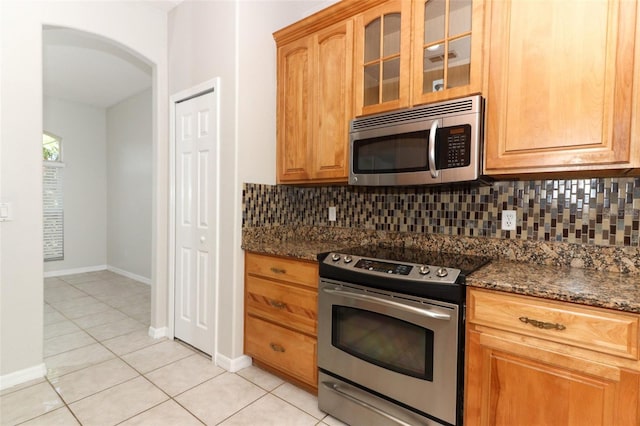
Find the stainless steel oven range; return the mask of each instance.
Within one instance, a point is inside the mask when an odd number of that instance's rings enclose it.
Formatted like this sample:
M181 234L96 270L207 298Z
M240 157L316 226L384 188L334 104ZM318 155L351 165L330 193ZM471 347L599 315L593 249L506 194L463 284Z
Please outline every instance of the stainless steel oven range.
M462 416L464 342L465 276L485 264L488 258L453 254L433 253L417 249L373 247L365 246L319 255L318 363L319 371L318 405L321 410L353 426L392 425L462 425Z

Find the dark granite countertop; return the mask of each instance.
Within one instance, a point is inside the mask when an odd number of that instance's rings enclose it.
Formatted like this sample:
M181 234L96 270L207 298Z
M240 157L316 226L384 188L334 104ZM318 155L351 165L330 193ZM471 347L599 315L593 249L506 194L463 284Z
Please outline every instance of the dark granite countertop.
M510 261L494 260L467 277L467 286L503 291L518 294L538 297L630 312L640 313L640 276L613 272L598 271L587 269L530 264Z
M321 242L310 240L283 240L279 241L245 241L242 246L243 250L257 253L284 256L300 259L316 261L318 253L334 251L346 246L333 242Z
M523 261L502 260L494 258L491 262L468 276L466 281L469 286L580 304L629 312L640 313L640 275L623 273L616 271L604 271L588 268L539 264ZM290 230L287 234L266 238L260 234L260 239L250 234L245 235L241 246L244 250L259 253L284 256L315 261L318 253L335 251L367 242L366 236L349 234L344 238L316 240L317 235L301 235Z

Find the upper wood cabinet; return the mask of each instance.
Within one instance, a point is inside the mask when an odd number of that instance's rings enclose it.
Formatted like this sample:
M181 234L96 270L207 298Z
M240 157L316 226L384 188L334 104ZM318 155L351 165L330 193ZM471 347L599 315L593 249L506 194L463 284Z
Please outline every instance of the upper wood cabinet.
M312 77L314 81L312 127L312 148L310 157L312 164L312 178L325 181L346 181L348 177L348 158L349 122L353 113L352 101L353 97L352 70L353 22L349 20L335 25L316 34L313 39L314 55Z
M638 3L633 0L610 1L602 0L527 1L501 0L490 2L488 33L490 47L488 59L486 84L487 112L485 172L490 175L515 175L527 173L578 171L640 167L640 141L631 137L633 131L638 132L638 75L640 71L640 32L638 28Z
M311 115L311 95L313 90L310 79L312 54L312 39L300 39L278 48L277 75L278 83L277 132L277 182L298 181L311 178L308 161L311 145L312 126Z
M359 14L355 20L355 72L354 76L356 115L366 115L431 102L460 97L481 92L482 84L482 61L484 10L484 0L417 0L411 1L393 0Z
M409 99L411 52L411 2L400 0L388 1L357 16L355 20L356 31L354 52L356 65L353 83L355 88L356 108L356 115L361 115L381 112L409 106Z
M481 0L414 0L413 17L413 95L412 104L420 104L461 97L482 92L482 74L484 30L484 14L485 2Z
M278 111L277 134L277 183L298 183L312 180L336 182L346 181L348 176L348 132L349 120L352 114L352 21L346 21L278 48Z
M354 32L353 17L362 11L380 4L382 0L372 0L365 2L357 0L345 0L273 34L277 45L277 183L346 183L348 176L348 142L349 122L353 116L353 64Z

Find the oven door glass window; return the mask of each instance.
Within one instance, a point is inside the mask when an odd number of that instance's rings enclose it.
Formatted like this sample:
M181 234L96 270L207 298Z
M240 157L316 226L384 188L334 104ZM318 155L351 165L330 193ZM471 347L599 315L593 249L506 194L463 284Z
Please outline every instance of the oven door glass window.
M395 135L383 136L354 141L353 169L355 173L367 174L429 171L428 158L428 149L429 131L425 130Z
M389 316L365 310L344 306L332 305L332 345L360 359L387 369L406 375L426 380L433 381L433 357L434 335L432 330Z

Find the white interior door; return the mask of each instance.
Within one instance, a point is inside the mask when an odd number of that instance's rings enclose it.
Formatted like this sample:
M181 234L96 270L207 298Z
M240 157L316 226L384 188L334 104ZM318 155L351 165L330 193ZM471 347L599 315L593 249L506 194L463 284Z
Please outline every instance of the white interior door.
M216 149L217 140L216 119L216 100L213 92L209 92L176 104L175 142L176 199L176 233L174 315L174 336L212 356L215 336L215 329L213 325L214 314L215 240L215 229Z

